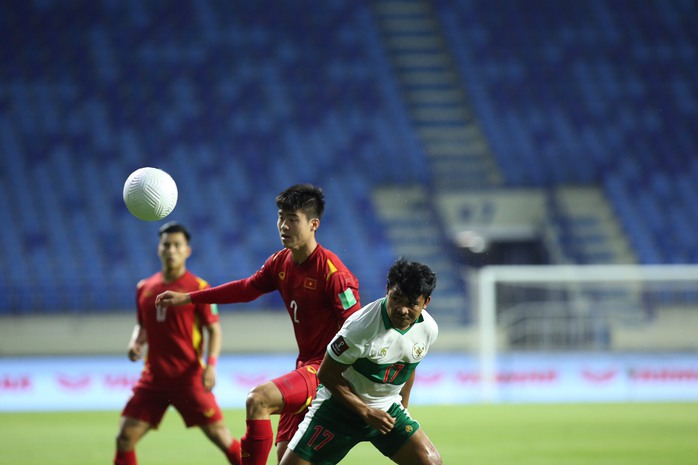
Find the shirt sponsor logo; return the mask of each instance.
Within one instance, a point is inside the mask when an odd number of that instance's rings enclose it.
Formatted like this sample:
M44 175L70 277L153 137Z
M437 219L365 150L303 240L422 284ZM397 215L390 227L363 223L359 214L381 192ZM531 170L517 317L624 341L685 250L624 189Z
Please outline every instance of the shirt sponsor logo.
M331 344L330 348L336 356L340 356L350 348L342 336L338 336Z
M309 278L305 278L304 285L304 286L306 289L315 290L317 287L317 282L315 279Z

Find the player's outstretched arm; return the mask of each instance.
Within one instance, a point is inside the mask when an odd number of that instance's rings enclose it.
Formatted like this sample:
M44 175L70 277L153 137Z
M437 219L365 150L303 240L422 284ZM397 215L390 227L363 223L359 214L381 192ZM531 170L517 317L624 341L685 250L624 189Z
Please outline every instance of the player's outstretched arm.
M182 293L168 290L160 294L156 297L155 304L156 306L161 307L177 306L191 303L191 299L189 293Z
M382 410L370 407L364 403L362 399L354 393L352 386L347 379L341 375L348 367L348 365L341 364L335 361L326 354L319 369L318 376L321 383L332 392L333 395L345 405L358 413L363 420L370 426L385 434L391 431L394 426L396 420L389 414Z

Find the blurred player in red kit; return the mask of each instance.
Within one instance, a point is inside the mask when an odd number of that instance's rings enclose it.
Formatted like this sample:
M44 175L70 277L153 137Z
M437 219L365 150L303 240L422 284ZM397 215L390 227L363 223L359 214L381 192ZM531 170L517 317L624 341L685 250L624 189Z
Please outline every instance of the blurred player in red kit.
M319 227L325 204L323 191L318 187L307 184L293 185L277 196L278 217L277 225L283 249L270 256L256 273L247 278L234 281L206 290L187 293L168 291L158 296L156 301L159 306L166 307L194 303L226 304L251 301L266 293L279 291L292 321L299 352L294 371L255 387L250 391L246 401L247 430L241 441L242 464L247 465L265 465L272 447L273 437L270 415L280 414L276 440L278 461L282 458L288 444L314 396L318 385L317 372L328 344L348 317L361 307L357 279L333 252L322 247L316 240L316 232Z
M158 254L162 263L161 271L137 284L137 321L128 349L128 356L133 362L141 358L146 344L148 348L142 374L123 410L116 442L115 465L137 465L135 450L136 443L151 429L157 428L170 404L179 411L187 427L198 426L205 434L226 456L230 463L240 465L240 442L233 439L223 420L222 414L212 391L216 381L216 360L220 353L222 337L216 305L190 304L177 307L164 307L155 305L155 296L169 289L185 292L209 288L206 282L186 269L186 261L191 254L190 234L184 226L170 221L159 229ZM207 363L203 364L204 329L208 332Z

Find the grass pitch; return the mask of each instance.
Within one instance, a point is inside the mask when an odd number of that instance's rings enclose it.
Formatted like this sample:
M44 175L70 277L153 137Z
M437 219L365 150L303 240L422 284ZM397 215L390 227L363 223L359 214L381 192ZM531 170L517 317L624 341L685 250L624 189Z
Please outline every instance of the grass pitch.
M659 404L485 405L439 406L415 406L410 410L440 451L445 464L454 465L480 464L497 465L654 465L662 464L694 465L698 456L698 404L663 403ZM60 465L107 464L112 462L119 412L0 413L0 465ZM226 464L223 455L196 429L186 430L176 411L169 410L159 431L151 432L142 440L137 449L139 465L188 465L193 463ZM348 465L368 465L393 462L383 457L368 444L362 444L353 450L341 464ZM240 410L224 410L225 418L234 435L240 437L244 424L244 412ZM276 464L274 451L267 464Z

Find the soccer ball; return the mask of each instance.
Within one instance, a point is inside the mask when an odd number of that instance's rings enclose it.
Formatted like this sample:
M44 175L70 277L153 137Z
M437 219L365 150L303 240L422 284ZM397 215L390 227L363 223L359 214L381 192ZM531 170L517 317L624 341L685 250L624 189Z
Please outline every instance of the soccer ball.
M169 174L162 170L150 167L143 167L133 172L127 179L123 188L123 198L129 212L139 219L146 221L156 221L164 218L172 212L176 205L178 197L178 190L175 181Z

